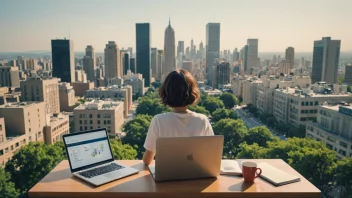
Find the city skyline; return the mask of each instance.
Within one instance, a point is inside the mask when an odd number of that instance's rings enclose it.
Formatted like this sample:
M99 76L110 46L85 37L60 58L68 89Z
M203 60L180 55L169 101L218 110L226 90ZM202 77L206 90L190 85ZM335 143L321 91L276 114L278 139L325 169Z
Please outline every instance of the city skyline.
M135 23L151 23L151 47L163 48L164 32L169 16L171 18L175 32L176 43L181 40L186 42L185 47L188 47L192 37L197 45L201 42L205 43L205 27L207 23L220 22L221 26L221 33L220 50L239 48L245 45L248 38L259 38L259 52L278 52L283 51L289 46L294 47L296 52L313 52L314 41L322 37L330 37L341 40L341 51L352 51L352 38L348 35L352 28L346 25L351 14L347 9L352 6L352 2L341 0L322 4L318 1L314 0L305 3L295 2L282 2L277 0L244 2L236 1L207 2L205 5L203 1L163 1L157 0L145 2L101 1L97 2L91 1L52 1L48 2L39 0L32 2L20 2L15 0L3 2L4 12L0 13L0 25L7 28L0 40L0 52L16 52L38 50L50 50L50 40L57 38L69 38L74 41L75 51L83 51L87 45L92 45L98 52L102 52L107 41L116 41L120 49L130 47L135 48ZM226 16L215 11L218 6ZM158 15L153 14L158 8ZM130 10L135 10L132 15Z

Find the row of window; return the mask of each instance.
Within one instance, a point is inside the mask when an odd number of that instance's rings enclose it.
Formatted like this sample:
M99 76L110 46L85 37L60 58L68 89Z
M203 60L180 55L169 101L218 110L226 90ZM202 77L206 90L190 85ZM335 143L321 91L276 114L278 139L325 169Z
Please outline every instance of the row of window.
M81 121L83 120L79 120L79 124L88 124L88 121L87 120ZM103 124L111 124L111 120L103 120ZM93 124L93 120L89 120L89 124ZM101 120L97 120L97 124L101 124Z
M315 113L317 113L317 110L301 110L301 114Z
M93 118L93 115L91 114L79 114L79 118ZM103 116L102 114L103 118L111 118L111 114L103 114ZM99 114L97 114L97 118L101 118L101 115Z
M15 149L13 148L18 148L20 144L20 142L16 142L18 143L15 143L15 145L11 145L11 146L4 149L0 150L0 156L2 156L4 154L9 153L7 152L12 151ZM23 141L25 144L25 139Z
M86 126L82 127L81 125L80 127L80 131L85 131L89 129L92 130L94 129L93 126L90 126L89 128ZM107 128L108 133L111 133L111 129L112 128L108 127ZM97 129L101 128L101 126L98 126Z
M319 102L317 101L313 102L313 101L308 102L307 100L306 102L302 101L301 104L301 106L318 106L319 104Z
M301 116L300 121L311 121L316 122L317 118L315 117L302 117Z

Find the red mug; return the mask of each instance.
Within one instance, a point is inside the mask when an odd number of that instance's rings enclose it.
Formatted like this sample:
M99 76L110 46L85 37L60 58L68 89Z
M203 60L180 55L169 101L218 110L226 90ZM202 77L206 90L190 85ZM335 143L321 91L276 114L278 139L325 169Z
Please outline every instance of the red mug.
M261 175L262 171L260 168L257 168L257 164L253 162L244 161L246 162L242 162L242 174L245 182L249 182L253 183L255 178L259 177ZM259 173L257 173L257 170L259 170Z

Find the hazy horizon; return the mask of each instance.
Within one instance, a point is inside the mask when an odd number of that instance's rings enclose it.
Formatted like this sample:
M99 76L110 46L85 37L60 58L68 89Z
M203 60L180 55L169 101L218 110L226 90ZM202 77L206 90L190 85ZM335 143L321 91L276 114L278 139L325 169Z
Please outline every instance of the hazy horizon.
M74 43L74 51L79 52L84 51L86 45L92 45L97 52L103 52L107 42L111 40L116 41L120 49L130 47L135 50L135 23L146 22L151 23L151 47L163 48L164 40L164 31L168 24L169 17L171 17L171 24L175 31L176 42L182 39L185 43L185 47L189 46L192 37L197 48L201 40L205 45L205 25L210 22L219 22L221 26L221 50L227 49L242 48L246 43L246 38L259 38L259 52L272 52L276 53L283 52L289 46L293 46L296 52L313 52L313 40L319 40L323 37L329 36L333 39L341 40L341 52L352 52L352 38L350 34L352 27L348 25L352 18L352 14L349 9L352 5L352 1L342 0L323 2L316 0L305 1L301 0L295 1L269 0L265 1L255 0L242 1L232 0L222 0L211 2L206 2L199 0L167 0L151 0L147 1L135 0L126 1L118 0L104 0L100 1L86 0L76 0L72 2L68 0L54 1L38 0L28 1L14 0L8 1L0 0L3 9L0 13L0 24L3 28L0 40L0 52L19 52L51 50L50 40L57 38L71 38Z

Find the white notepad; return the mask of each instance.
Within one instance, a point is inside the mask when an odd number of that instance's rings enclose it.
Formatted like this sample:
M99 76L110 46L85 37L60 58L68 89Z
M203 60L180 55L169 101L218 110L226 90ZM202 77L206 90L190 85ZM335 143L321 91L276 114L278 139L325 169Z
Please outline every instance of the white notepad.
M291 183L300 181L300 178L294 175L290 174L275 167L265 162L260 162L259 164L258 162L258 167L262 169L262 173L260 177L275 185L275 186L279 186Z

